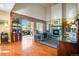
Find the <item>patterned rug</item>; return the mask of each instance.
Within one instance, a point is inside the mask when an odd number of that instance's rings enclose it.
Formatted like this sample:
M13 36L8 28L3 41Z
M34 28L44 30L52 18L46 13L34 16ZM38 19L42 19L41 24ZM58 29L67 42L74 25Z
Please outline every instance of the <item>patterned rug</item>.
M52 47L57 48L58 42L58 40L54 39L47 39L45 40L46 39L39 41L40 43L45 44Z

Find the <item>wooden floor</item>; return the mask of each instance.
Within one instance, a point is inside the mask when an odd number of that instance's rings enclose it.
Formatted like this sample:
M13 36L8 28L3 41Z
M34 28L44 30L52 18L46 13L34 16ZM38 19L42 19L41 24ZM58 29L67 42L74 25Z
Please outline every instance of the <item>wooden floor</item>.
M34 41L32 45L32 46L29 47L25 49L22 49L22 47L21 42L18 42L6 44L0 44L0 56L56 56L57 54L57 49L49 47L50 46L44 45L42 44ZM25 46L26 46L26 45L25 44Z

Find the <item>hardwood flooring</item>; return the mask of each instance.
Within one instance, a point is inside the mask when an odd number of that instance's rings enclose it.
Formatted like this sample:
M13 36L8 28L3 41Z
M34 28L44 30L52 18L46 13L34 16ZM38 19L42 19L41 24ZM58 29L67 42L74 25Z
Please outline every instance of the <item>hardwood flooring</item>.
M30 46L24 49L23 50L22 45L23 47L22 42L17 42L6 44L0 44L0 56L57 56L57 49L50 47L46 45L42 44L38 42L33 41L32 45L28 45ZM26 44L25 46L27 46Z

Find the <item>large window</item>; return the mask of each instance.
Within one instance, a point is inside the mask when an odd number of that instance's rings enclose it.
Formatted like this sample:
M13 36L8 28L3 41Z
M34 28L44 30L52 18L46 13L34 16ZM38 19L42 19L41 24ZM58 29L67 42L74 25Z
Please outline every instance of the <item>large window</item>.
M42 22L37 22L36 25L36 30L37 30L41 33L43 33L44 25Z
M21 19L20 22L22 26L22 31L26 31L24 32L30 31L30 32L33 36L34 32L34 22L30 21L27 19Z

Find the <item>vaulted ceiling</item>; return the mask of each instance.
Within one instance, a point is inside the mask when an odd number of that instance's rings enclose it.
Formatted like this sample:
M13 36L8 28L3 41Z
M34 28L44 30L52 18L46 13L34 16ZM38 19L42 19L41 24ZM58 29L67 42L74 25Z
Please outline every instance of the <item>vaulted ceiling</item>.
M13 9L13 11L19 10L22 9L26 9L27 7L28 6L32 6L30 5L35 6L40 6L45 8L46 7L51 5L48 3L16 3Z
M0 3L0 12L9 12L13 11L14 12L18 12L24 15L37 18L40 19L46 19L46 8L52 5L55 5L57 3Z
M9 11L14 10L12 11L20 9L27 7L29 5L37 5L38 7L38 5L42 7L46 7L52 5L50 4L54 5L56 3L0 3L0 11L11 12Z

